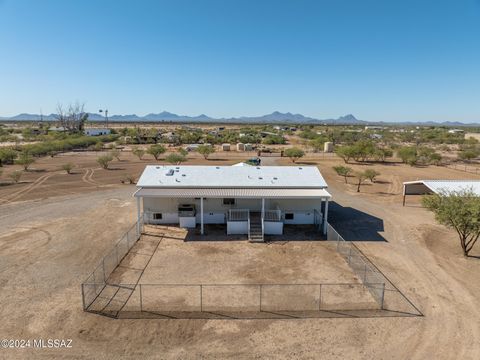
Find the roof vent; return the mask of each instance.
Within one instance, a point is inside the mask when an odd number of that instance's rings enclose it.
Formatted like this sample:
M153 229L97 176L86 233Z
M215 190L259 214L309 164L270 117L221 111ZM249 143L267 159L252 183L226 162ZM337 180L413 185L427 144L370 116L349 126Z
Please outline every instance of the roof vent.
M186 174L182 174L182 177L186 177Z
M173 169L169 169L166 173L165 175L168 176L172 176L174 175L174 171Z
M299 170L302 170L304 168L300 167L299 166Z
M264 178L262 177L257 178L261 180Z
M220 169L220 167L218 166L216 166L216 169Z
M180 180L179 179L175 179L176 182L180 182Z
M273 180L278 180L278 178L277 177L273 177Z
M158 166L156 166L156 169L160 169L160 167Z

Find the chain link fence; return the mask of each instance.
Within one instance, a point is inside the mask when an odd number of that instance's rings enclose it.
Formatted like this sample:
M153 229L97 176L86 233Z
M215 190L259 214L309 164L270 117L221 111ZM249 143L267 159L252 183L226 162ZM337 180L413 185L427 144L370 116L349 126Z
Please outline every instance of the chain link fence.
M423 315L415 306L357 247L354 243L347 241L327 222L327 240L336 241L336 248L338 253L345 259L349 266L370 292L372 296L383 310L386 310L413 315L421 316Z
M94 270L84 282L82 285L82 293L83 305L84 311L93 303L97 297L104 289L108 282L109 277L122 260L139 239L144 228L143 215L142 216L142 220L134 224L129 228L106 256L105 255Z

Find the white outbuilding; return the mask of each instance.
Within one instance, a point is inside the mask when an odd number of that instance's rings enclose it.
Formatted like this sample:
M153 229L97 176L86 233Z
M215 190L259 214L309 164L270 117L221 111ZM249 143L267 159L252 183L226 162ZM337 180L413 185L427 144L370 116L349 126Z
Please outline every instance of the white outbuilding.
M111 133L111 130L106 128L87 128L84 130L84 134L88 136L98 136L107 135Z
M136 194L139 220L152 224L173 224L188 228L199 227L200 233L204 234L204 224L225 224L227 234L247 234L252 241L264 241L264 235L282 235L284 225L293 225L310 224L326 233L329 201L332 197L327 191L327 184L317 168L313 166L176 166L148 165L138 181Z
M471 191L480 197L480 180L416 180L403 183L403 206L405 203L406 195L418 195L446 193L455 193L463 191Z

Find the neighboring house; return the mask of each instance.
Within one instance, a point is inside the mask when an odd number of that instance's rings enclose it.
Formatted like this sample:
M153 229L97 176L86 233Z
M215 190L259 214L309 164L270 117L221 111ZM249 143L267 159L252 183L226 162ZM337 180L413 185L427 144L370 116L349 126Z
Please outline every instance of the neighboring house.
M464 132L464 130L460 129L451 129L447 131L449 132L447 133L454 134L463 134Z
M66 128L61 126L59 127L53 126L48 129L48 131L57 132L65 132L66 130Z
M84 134L88 136L96 136L107 135L111 133L111 130L106 128L88 128L84 130Z
M204 224L225 224L227 234L248 234L251 241L263 241L265 235L282 235L284 224L300 225L311 224L326 233L327 227L328 205L331 196L327 191L327 185L317 167L311 166L160 166L148 165L144 170L137 184L138 189L135 194L137 200L139 221L144 215L144 221L151 224L174 224L188 228L200 226L200 234L204 234Z

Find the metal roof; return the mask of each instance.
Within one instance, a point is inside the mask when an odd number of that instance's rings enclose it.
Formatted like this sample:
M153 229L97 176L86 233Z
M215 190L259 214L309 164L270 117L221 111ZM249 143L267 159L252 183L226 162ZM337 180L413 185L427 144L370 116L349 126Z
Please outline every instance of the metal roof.
M408 185L423 185L433 192L436 193L446 192L448 193L468 190L472 190L476 195L480 196L480 180L418 180L414 181L404 182L404 187L408 187Z
M283 188L326 188L327 184L316 166L182 166L148 165L144 170L137 184L137 187L148 188Z
M200 197L209 198L275 198L290 199L307 198L331 198L331 195L324 189L277 189L273 188L268 189L250 188L141 188L133 195L136 197L161 197L184 198L196 198Z

